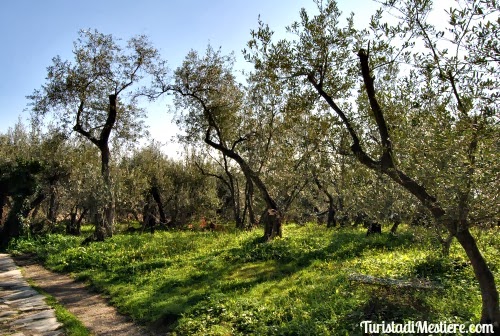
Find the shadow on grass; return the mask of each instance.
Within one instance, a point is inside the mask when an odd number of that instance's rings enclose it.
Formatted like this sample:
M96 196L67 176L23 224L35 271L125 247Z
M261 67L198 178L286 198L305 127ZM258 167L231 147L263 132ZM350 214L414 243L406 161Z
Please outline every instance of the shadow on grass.
M382 249L391 250L410 242L409 236L404 235L396 237L389 235L372 236L366 237L364 232L355 232L344 230L330 231L332 236L329 244L325 246L324 241L308 244L308 238L318 234L313 232L304 238L280 239L266 243L259 243L258 239L246 239L239 247L228 249L222 252L218 251L200 256L191 260L196 269L195 273L181 278L163 280L150 295L140 303L145 307L155 305L163 299L172 303L165 305L162 315L154 324L167 331L175 328L178 319L184 314L189 312L197 305L203 301L210 302L210 296L221 294L227 296L234 296L243 291L247 291L260 284L270 281L276 283L308 267L316 260L327 260L344 261L358 257L368 250ZM299 245L295 245L299 239Z
M380 323L384 322L389 325L392 322L404 324L407 321L428 321L436 320L434 313L423 297L424 293L420 293L416 291L409 291L406 289L400 289L368 286L371 288L365 288L367 291L367 300L355 307L348 313L338 320L338 325L343 327L351 335L367 335L361 327L360 323L364 321L371 321L374 323Z
M181 280L177 279L163 280L148 297L139 304L144 307L154 306L163 301L164 303L161 316L152 321L145 321L153 324L159 331L168 332L175 328L178 320L183 314L191 311L204 302L201 306L210 306L212 296L234 296L241 292L249 290L255 286L270 281L278 281L288 276L293 270L287 265L281 265L275 262L246 263L229 265L221 264L217 268L213 265L201 266L201 259L192 261L198 266L196 273L188 276Z
M280 239L267 243L257 243L253 240L249 240L244 242L241 247L231 249L226 252L226 259L231 262L252 262L274 260L283 264L290 263L294 264L298 268L303 268L309 266L313 260L327 260L344 261L359 257L365 252L369 250L374 251L383 249L389 251L404 245L408 245L412 243L412 234L406 234L395 236L389 234L373 235L367 237L364 232L356 232L345 230L340 230L336 231L330 231L332 236L329 244L326 247L320 240L319 244L314 242L314 232L310 235L304 238L284 239Z
M142 235L135 236L131 235L117 236L106 242L93 244L85 249L78 247L62 252L59 267L63 267L65 272L79 272L80 276L91 281L96 288L117 297L113 298L122 312L132 315L136 319L149 324L164 332L174 329L181 317L210 304L213 296L234 297L263 283L270 281L274 289L279 281L308 267L316 260L346 261L360 256L367 251L381 249L391 250L406 244L411 244L411 237L403 234L396 237L385 234L366 237L364 231L342 230L323 230L328 237L319 237L317 230L302 231L300 236L275 240L271 242L263 243L257 238L250 236L234 248L215 248L209 251L203 251L203 241L197 245L197 238L211 238L210 233L204 237L183 233L161 236L150 239ZM118 250L122 255L113 250L115 245L119 245ZM124 245L129 250L123 251Z

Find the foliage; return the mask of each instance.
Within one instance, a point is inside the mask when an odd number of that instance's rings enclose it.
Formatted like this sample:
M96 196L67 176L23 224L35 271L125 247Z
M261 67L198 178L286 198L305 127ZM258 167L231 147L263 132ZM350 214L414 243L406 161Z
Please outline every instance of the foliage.
M155 186L161 196L163 209L166 215L169 227L180 227L192 221L197 221L203 216L215 219L215 210L218 206L218 200L215 194L214 182L203 176L196 166L196 162L186 159L185 161L169 159L161 150L158 144L152 143L147 147L134 151L131 156L123 158L117 170L118 174L117 193L117 209L122 216L130 213L141 214L145 206L152 202L151 189Z
M30 221L28 217L29 212L38 205L44 196L40 191L41 187L40 176L43 169L41 163L36 160L23 160L19 159L13 162L0 163L0 206L2 214L0 218L2 221L0 228L0 247L4 249L11 238L18 237L23 234L29 234L30 230ZM6 204L9 197L12 199L12 206L6 217L5 222L3 222L3 209Z
M29 132L20 122L15 127L2 136L0 143L0 150L3 155L0 161L4 168L8 166L14 167L18 162L37 162L40 167L40 171L36 179L36 191L42 198L42 202L34 209L30 209L31 231L39 233L54 230L57 222L68 217L70 213L80 212L93 206L101 195L98 174L99 167L97 155L88 145L72 137L68 138L61 133L51 127L46 134L33 127ZM7 171L3 168L4 178L9 180L1 184L6 188L10 182L19 187L28 184L30 175L25 172L17 179L13 176L9 177ZM2 199L2 206L6 205L4 215L12 209L10 205L12 194L6 199ZM24 201L31 201L27 197Z
M140 92L136 88L136 92L131 91L134 84L138 86L142 79L151 73L159 71L156 67L161 63L157 50L152 46L146 35L130 38L125 46L120 45L119 40L111 35L107 35L94 30L80 30L78 39L74 44L74 60L63 60L59 55L53 58L52 65L47 68L47 83L27 97L31 100L35 121L42 122L39 118L49 114L54 114L56 123L61 125L63 131L74 130L88 138L98 140L109 115L109 95L120 95L121 100L118 112L116 116L116 125L112 125L116 134L113 136L126 140L135 140L143 128L141 120L144 116L144 111L137 106L137 96Z

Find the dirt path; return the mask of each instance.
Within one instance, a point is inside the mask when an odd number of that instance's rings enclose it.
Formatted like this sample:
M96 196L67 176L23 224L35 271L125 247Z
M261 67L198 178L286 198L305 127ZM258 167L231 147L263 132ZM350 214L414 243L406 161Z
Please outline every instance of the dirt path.
M129 318L118 313L116 309L107 303L107 302L101 295L92 292L82 283L77 281L66 275L52 272L44 268L29 258L25 257L16 257L14 259L17 265L23 267L25 278L33 280L36 285L54 297L69 311L73 314L95 335L114 335L133 336L156 335L154 332L131 322Z

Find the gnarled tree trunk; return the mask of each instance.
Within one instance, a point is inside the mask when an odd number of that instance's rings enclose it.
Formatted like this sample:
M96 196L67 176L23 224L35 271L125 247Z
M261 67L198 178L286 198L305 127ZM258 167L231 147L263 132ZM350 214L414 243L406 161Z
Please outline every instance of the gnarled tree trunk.
M47 212L47 219L53 224L56 222L57 218L57 190L55 184L56 183L50 183L49 188L49 202Z
M253 227L257 225L257 222L253 205L253 200L254 194L253 183L251 180L247 180L246 184L245 197L245 201L246 207L248 211L249 220L249 224L252 228Z
M158 186L154 184L151 188L151 193L153 197L153 198L157 205L160 218L160 224L166 224L167 220L166 221L166 216L164 210L163 204L159 190Z
M110 151L107 142L99 147L101 154L101 172L104 183L104 204L103 215L96 224L96 230L95 232L97 241L103 241L107 238L112 237L113 233L113 228L115 216L115 205L113 187L111 179L109 163L110 159Z
M328 228L335 227L337 223L336 224L335 214L336 212L334 198L333 196L328 190L321 182L318 177L315 177L314 180L319 190L320 190L327 196L328 200L328 205L329 203L328 209L327 226Z
M112 182L110 172L110 156L109 141L111 133L116 121L117 113L117 95L112 93L109 97L109 109L107 118L98 138L94 137L91 132L83 128L80 118L84 110L85 100L81 101L77 115L76 125L72 128L82 135L98 147L101 157L101 175L103 179L104 187L104 202L102 215L95 216L95 231L93 239L89 237L89 242L93 240L102 241L107 238L112 236L115 217L115 202Z
M476 279L478 280L481 292L482 302L482 308L481 323L490 323L494 325L495 330L495 334L500 333L500 322L499 295L495 283L493 274L489 268L484 258L480 252L476 242L467 227L458 229L455 235L458 241L465 251L471 263Z

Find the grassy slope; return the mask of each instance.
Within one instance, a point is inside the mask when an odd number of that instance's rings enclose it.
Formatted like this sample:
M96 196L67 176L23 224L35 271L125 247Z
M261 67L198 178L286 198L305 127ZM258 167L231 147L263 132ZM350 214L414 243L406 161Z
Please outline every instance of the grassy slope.
M153 235L148 234L118 235L103 243L96 243L86 247L79 246L81 238L52 235L36 240L20 240L11 247L12 251L35 252L54 270L74 273L77 277L88 280L96 287L110 296L112 302L123 312L144 323L161 326L175 335L275 335L353 335L362 333L358 324L364 320L401 322L411 320L443 321L463 323L479 321L480 312L480 297L477 284L462 249L454 243L449 258L440 258L439 245L425 233L402 227L399 236L382 235L366 237L363 229L328 230L316 225L286 225L284 238L265 244L256 243L261 231L226 233L198 232L158 232ZM406 278L427 278L443 284L444 290L415 290L388 288L348 282L347 277L351 272L383 277ZM480 233L479 243L500 284L500 239L497 229Z

